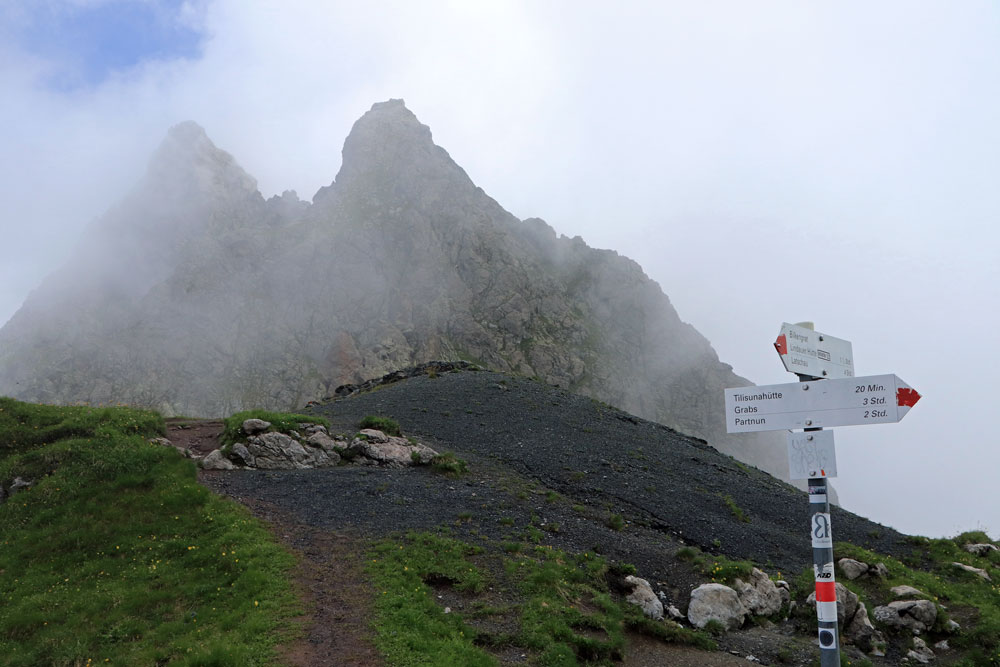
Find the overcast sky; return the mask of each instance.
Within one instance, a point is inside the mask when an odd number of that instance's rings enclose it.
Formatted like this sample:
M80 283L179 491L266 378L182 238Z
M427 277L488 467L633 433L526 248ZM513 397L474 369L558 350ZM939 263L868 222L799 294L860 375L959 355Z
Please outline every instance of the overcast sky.
M1000 190L1000 6L995 2L587 2L377 2L194 0L5 0L0 6L0 324L8 319L40 281L66 258L85 226L124 196L171 125L191 118L256 178L265 197L293 188L306 200L334 179L350 125L375 102L400 96L476 183L518 217L542 217L559 232L632 257L663 287L682 317L708 337L723 360L759 385L792 381L771 346L783 321L815 320L817 329L853 342L857 375L896 373L925 396L901 424L837 428L838 486L845 507L904 531L936 536L980 528L1000 537L1000 504L994 498L1000 459L990 419L998 413L991 385L998 373Z

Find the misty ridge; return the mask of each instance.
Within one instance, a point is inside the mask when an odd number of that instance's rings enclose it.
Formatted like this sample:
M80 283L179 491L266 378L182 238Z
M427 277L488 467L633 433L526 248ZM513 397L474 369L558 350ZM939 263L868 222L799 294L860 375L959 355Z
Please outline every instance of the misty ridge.
M308 203L289 190L265 201L252 178L193 121L172 127L134 190L89 227L68 263L45 280L0 332L0 394L41 403L125 404L155 408L166 415L217 416L252 408L289 410L331 394L339 387L433 360L465 360L490 369L540 379L704 439L721 450L787 479L785 449L774 434L725 435L723 388L751 384L722 363L706 339L678 316L666 295L632 260L557 234L541 218L517 219L476 186L399 99L377 104L355 124L343 147L343 164L335 180Z

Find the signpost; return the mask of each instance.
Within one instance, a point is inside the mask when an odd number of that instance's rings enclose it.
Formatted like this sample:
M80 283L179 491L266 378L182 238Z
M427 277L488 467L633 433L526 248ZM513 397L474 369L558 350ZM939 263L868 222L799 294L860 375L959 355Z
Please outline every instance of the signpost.
M784 384L725 389L727 432L731 433L889 423L899 422L920 398L919 394L896 375L884 375L799 382Z
M811 542L813 549L814 571L821 667L839 667L840 660L831 517L827 491L827 478L837 476L833 434L826 427L899 422L920 398L920 394L893 374L855 378L851 342L814 331L811 323L783 324L775 345L786 370L798 375L799 383L725 389L726 422L728 433L804 429L799 433L788 433L790 479L808 479Z
M774 345L787 371L816 378L854 377L852 344L848 341L814 331L811 327L784 323Z

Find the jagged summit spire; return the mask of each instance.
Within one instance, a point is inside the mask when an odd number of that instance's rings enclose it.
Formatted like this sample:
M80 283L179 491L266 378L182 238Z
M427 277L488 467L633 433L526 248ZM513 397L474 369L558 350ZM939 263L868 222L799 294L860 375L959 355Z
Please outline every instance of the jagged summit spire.
M229 196L251 194L257 191L257 181L240 167L232 155L216 146L201 126L194 121L188 120L172 126L150 161L147 177L161 185L178 186L184 189L193 188L202 193L221 194L224 190Z
M416 195L419 190L435 189L443 183L461 183L465 186L475 187L466 174L451 158L445 150L434 144L430 128L419 121L401 99L392 99L374 105L354 125L344 144L342 166L335 181L338 186L365 183L374 187L378 183L393 183L393 193L397 195ZM316 197L321 197L326 188L322 188Z

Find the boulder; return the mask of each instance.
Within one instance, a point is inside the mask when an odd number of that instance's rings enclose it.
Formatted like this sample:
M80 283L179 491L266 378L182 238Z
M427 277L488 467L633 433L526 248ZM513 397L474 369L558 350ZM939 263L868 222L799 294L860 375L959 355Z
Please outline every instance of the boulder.
M33 486L34 482L35 481L22 479L20 476L16 476L8 489L8 496L12 496L21 491L29 489Z
M309 423L301 423L297 425L300 430L308 436L318 433L328 434L327 428L321 424Z
M254 458L254 466L259 469L298 469L328 467L336 465L340 458L335 451L327 452L320 448L311 446L307 447L285 433L269 432L249 437L247 444L248 451Z
M841 558L837 563L845 577L849 580L854 580L868 573L869 568L868 564L849 558Z
M687 615L690 623L699 629L703 629L709 621L715 620L721 623L728 629L734 629L741 626L747 615L747 611L735 590L722 584L716 583L707 583L699 586L692 591Z
M311 434L306 441L310 445L321 449L326 452L337 452L348 448L348 443L341 439L331 438L325 431L316 431Z
M899 585L891 588L890 591L897 599L914 598L926 597L923 592L909 585Z
M760 616L770 616L780 612L782 605L782 598L781 593L773 581L764 572L757 568L752 568L748 583L738 578L734 583L733 587L749 614Z
M260 419L247 419L242 423L241 427L244 433L248 435L254 435L265 432L271 425L271 423Z
M211 452L202 459L201 464L203 469L210 470L233 470L236 466L228 459L224 455L220 449L216 449Z
M971 554L979 556L987 556L990 552L999 550L996 545L989 543L983 543L971 544L964 544L964 549Z
M884 643L884 638L880 632L875 629L869 618L866 606L863 602L859 602L854 615L844 627L843 633L845 642L853 644L865 652L871 652L876 645Z
M902 600L890 602L888 605L875 607L874 614L876 620L892 628L905 628L917 632L926 631L933 626L937 616L937 607L935 603L929 600Z
M883 563L878 563L869 566L869 576L885 579L889 577L888 567Z
M920 637L914 637L913 642L913 648L907 652L907 657L920 664L927 664L935 658L935 654Z
M370 439L356 438L350 443L349 449L356 455L363 456L369 464L397 467L411 466L417 463L428 463L438 454L435 450L418 443L412 443L404 438L385 436L383 441ZM380 435L382 431L374 431Z
M364 436L366 436L368 440L378 443L388 443L390 437L381 430L373 429L362 429L359 433Z
M955 567L976 575L988 581L991 581L989 574L983 569L957 562L951 563Z
M255 463L254 457L249 451L246 445L238 442L233 445L230 452L230 460L239 465L250 467L254 467Z
M626 598L627 601L640 607L643 611L644 615L654 620L662 620L664 617L664 608L662 603L656 596L647 580L630 575L625 578L625 582L632 587L632 591Z

